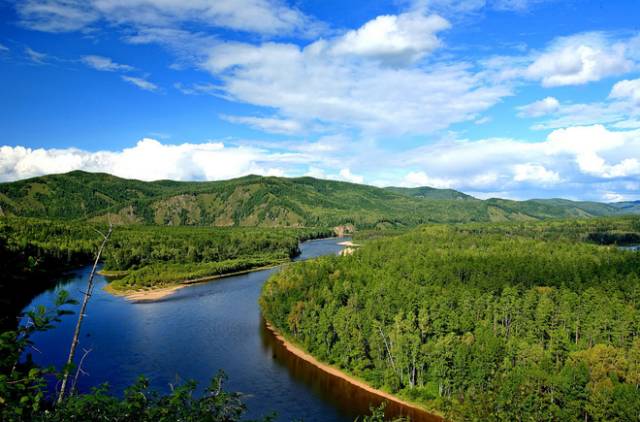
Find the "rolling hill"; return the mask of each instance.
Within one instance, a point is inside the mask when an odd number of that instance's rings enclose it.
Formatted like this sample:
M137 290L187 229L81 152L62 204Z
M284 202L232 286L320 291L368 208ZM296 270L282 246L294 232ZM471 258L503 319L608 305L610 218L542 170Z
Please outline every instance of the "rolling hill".
M107 174L76 171L64 174L51 175L0 184L0 213L8 215L61 219L111 220L115 223L130 224L231 226L292 226L332 226L351 223L363 228L384 225L412 225L429 222L451 222L527 220L550 218L604 216L640 211L637 206L625 207L592 202L575 202L561 199L518 201L498 199L480 200L455 190L424 187L418 188L381 188L344 182L314 179L310 177L292 178L249 176L225 181L199 182L156 181L151 182L123 179Z

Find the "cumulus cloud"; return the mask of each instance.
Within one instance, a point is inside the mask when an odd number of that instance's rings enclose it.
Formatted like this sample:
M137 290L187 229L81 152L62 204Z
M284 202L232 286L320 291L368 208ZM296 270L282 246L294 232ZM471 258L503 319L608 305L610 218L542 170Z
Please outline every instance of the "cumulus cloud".
M424 171L414 171L408 173L404 178L402 182L402 186L413 187L421 187L425 186L439 188L451 188L453 185L453 181L445 179L429 177Z
M350 169L346 168L340 170L339 174L336 176L330 176L330 178L334 178L334 179L347 181L353 183L362 184L364 181L364 177L360 175L353 174Z
M640 105L640 79L635 79L633 80L623 80L616 83L613 87L609 96L611 98L621 100L629 100L639 105Z
M420 59L433 50L441 46L441 42L435 34L450 27L449 22L437 15L427 15L417 11L395 15L382 15L366 23L358 29L349 31L329 44L332 53L340 55L352 55L372 58L393 64L400 64L414 62Z
M177 180L216 180L236 177L252 173L268 175L283 175L282 170L270 165L270 159L259 149L244 147L229 147L219 142L211 142L200 144L192 144L166 145L152 139L144 138L133 147L118 151L106 151L90 152L73 148L67 149L36 149L6 146L0 147L0 180L8 181L54 173L59 173L82 169L80 170L107 172L121 177L148 180L170 179Z
M113 24L128 24L134 26L161 27L174 26L182 22L191 21L207 26L222 27L236 30L256 32L261 34L278 35L306 31L312 28L318 29L319 25L296 8L289 7L282 0L218 0L214 1L200 0L185 1L180 0L26 0L17 4L17 11L23 25L33 29L49 32L66 32L86 29L103 20Z
M143 90L153 92L158 91L159 87L155 84L142 78L124 75L120 77L125 81Z
M514 176L513 180L517 182L528 182L551 183L556 183L560 181L560 177L558 173L553 171L548 170L542 165L531 163L526 163L522 164L518 164L514 166Z
M629 41L613 41L603 33L593 32L558 38L545 50L535 55L533 61L524 72L524 76L530 79L540 80L543 86L548 87L571 85L578 85L600 80L606 77L622 74L630 71L634 68L635 64L630 55Z
M449 186L465 191L504 192L518 193L518 197L526 194L528 188L538 196L554 191L557 196L572 196L576 194L593 199L600 199L598 189L634 195L639 195L637 183L640 176L640 130L613 131L599 125L559 129L551 132L544 141L528 142L512 139L497 138L471 141L467 140L448 140L417 148L402 154L396 158L397 165L428 170L428 174L449 181Z
M577 164L581 172L598 177L607 178L634 176L640 175L640 134L640 130L624 132L620 131L610 131L601 125L583 127L574 127L556 130L549 135L546 150L547 154L556 155L566 153L574 155ZM609 163L602 155L609 155L617 162Z
M520 117L538 117L546 115L554 112L558 110L560 106L559 102L556 98L552 97L547 97L543 99L520 107L518 107Z
M81 62L90 67L96 70L101 71L113 72L118 71L122 71L127 72L135 69L131 66L114 62L111 58L95 55L88 55L81 58Z

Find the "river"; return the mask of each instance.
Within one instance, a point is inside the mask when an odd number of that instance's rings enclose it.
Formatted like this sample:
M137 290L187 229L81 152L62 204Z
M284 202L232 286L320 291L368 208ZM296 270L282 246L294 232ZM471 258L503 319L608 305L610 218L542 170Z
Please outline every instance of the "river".
M84 390L107 381L115 394L119 394L141 374L149 378L153 388L166 393L170 385L189 379L197 380L202 388L221 368L230 377L225 386L226 390L242 392L248 409L246 417L256 417L276 412L278 421L304 420L309 421L350 421L379 401L346 382L327 375L288 353L265 327L260 314L258 299L263 282L278 269L270 269L187 287L160 301L149 303L133 303L107 293L102 288L107 282L104 277L97 276L95 293L91 299L84 322L78 353L81 357L83 348L92 349L82 367L88 374L79 379L79 389ZM61 369L68 351L76 315L63 317L63 321L54 329L35 336L34 360L41 365L54 365ZM64 289L79 300L91 267L85 267L74 272L53 289L36 297L26 309L40 305L51 306L58 289ZM323 239L302 243L299 260L339 253L338 239Z

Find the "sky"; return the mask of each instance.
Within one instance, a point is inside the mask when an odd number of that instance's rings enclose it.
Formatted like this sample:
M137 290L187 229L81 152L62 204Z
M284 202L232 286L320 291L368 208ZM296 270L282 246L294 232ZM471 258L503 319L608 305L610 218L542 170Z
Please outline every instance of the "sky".
M250 174L293 177L308 176L381 186L427 186L456 189L481 198L496 197L519 199L558 197L609 202L640 199L640 0L350 0L0 0L0 182L80 169L145 180L222 180Z

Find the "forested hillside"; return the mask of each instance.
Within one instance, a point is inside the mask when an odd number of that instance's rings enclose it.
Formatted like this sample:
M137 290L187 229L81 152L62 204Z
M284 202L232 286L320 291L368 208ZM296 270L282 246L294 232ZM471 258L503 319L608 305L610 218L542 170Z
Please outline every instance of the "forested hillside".
M633 217L533 223L478 224L422 227L405 234L369 241L351 256L325 258L290 266L272 277L264 287L261 303L265 317L283 333L321 360L337 366L367 382L444 413L453 420L542 421L631 421L640 419L640 253L621 249L617 245L640 240L640 218Z
M146 182L122 179L106 174L96 174L77 171L60 175L52 175L8 183L0 184L0 208L4 215L62 219L85 219L104 222L108 219L119 224L290 227L327 227L350 223L362 228L413 225L432 222L519 221L551 218L600 216L640 211L636 209L597 203L548 200L522 202L494 199L482 201L453 190L427 188L380 188L343 182L320 180L307 177L290 179L286 178L251 176L226 181L210 182L182 182L168 181Z

